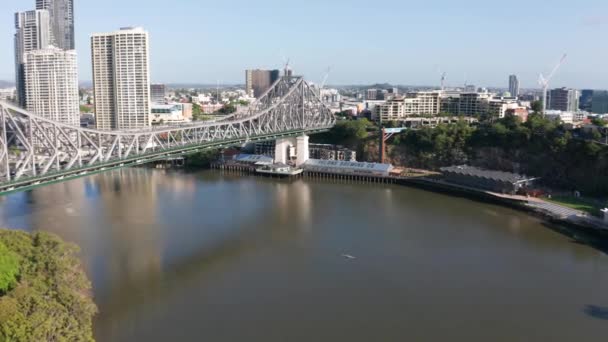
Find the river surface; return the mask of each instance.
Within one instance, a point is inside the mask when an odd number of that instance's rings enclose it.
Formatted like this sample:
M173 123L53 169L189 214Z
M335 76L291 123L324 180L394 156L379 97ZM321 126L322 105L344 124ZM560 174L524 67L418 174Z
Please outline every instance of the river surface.
M0 226L17 229L50 231L81 246L83 263L94 286L95 300L101 310L94 323L97 341L246 341L250 342L319 341L608 341L608 256L596 249L580 244L544 226L537 218L505 208L400 186L354 184L315 180L284 181L208 171L193 173L144 169L127 169L40 188L0 198Z

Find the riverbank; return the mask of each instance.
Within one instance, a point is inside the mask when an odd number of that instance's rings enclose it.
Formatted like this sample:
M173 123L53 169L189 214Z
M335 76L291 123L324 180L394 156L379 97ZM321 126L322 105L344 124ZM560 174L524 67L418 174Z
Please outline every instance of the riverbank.
M503 206L527 212L554 224L564 225L582 232L591 234L599 238L608 240L608 228L600 219L591 216L583 211L574 209L551 202L536 198L514 195L505 195L459 185L440 180L422 177L414 178L403 177L398 180L397 184L416 187L424 190L465 197L471 199Z

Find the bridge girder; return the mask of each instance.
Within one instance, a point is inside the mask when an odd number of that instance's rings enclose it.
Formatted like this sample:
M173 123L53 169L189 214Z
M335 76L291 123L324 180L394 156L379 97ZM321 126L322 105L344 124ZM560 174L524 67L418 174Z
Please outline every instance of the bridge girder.
M246 112L233 114L217 121L126 131L102 131L71 126L50 120L8 103L0 102L0 193L13 183L44 176L68 174L81 169L89 169L115 162L165 153L172 153L212 143L219 143L223 141L248 140L290 132L318 131L331 128L336 122L333 115L307 83L301 77L282 77L258 100L253 103Z

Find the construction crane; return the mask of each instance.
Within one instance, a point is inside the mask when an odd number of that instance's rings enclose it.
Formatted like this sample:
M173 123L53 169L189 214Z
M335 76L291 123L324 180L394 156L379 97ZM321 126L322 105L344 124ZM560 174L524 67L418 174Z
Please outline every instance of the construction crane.
M286 58L284 57L285 64L284 71L284 76L292 76L290 75L291 73L290 63L291 59L290 58Z
M438 73L440 74L441 78L441 91L443 92L445 89L445 82L447 78L447 73L445 72L441 72L440 68L439 70L438 68Z
M564 64L567 58L567 54L564 54L560 60L547 77L545 77L541 72L539 79L539 83L542 88L543 94L543 110L542 112L543 116L546 115L548 94L549 83L563 64Z
M331 67L328 67L326 73L319 86L320 91L321 90L324 89L325 86L331 71Z
M323 103L324 102L325 102L323 97L322 90L324 89L330 73L331 71L331 67L328 67L327 71L318 87L319 97Z

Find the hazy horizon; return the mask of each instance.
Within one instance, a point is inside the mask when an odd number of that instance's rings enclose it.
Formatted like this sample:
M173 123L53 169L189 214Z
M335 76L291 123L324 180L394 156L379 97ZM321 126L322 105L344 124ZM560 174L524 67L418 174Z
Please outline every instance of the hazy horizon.
M91 79L89 36L95 32L109 32L125 26L141 26L150 32L151 79L155 83L180 84L244 84L244 70L251 68L281 68L286 58L290 58L295 72L316 83L320 82L329 66L331 71L327 84L336 85L362 85L380 83L403 85L437 86L439 82L439 69L447 73L447 86L461 86L467 83L485 87L507 87L508 74L518 74L523 88L537 88L538 73L548 73L564 52L569 54L568 60L551 83L551 87L608 89L608 69L596 67L608 59L608 48L599 43L608 26L608 17L594 14L608 12L608 2L596 0L589 1L583 6L564 0L555 1L548 7L545 2L513 0L507 8L476 0L463 1L456 3L440 0L411 4L390 0L379 5L367 2L338 0L331 3L315 0L304 3L291 1L261 0L254 3L238 0L228 3L175 0L168 9L166 3L156 0L107 1L97 2L75 0L76 46L79 56L79 71L81 83ZM14 79L13 12L35 9L34 0L4 0L0 6L4 18L0 44L5 52L0 55L0 79L10 81ZM585 46L594 46L593 53L583 52Z

